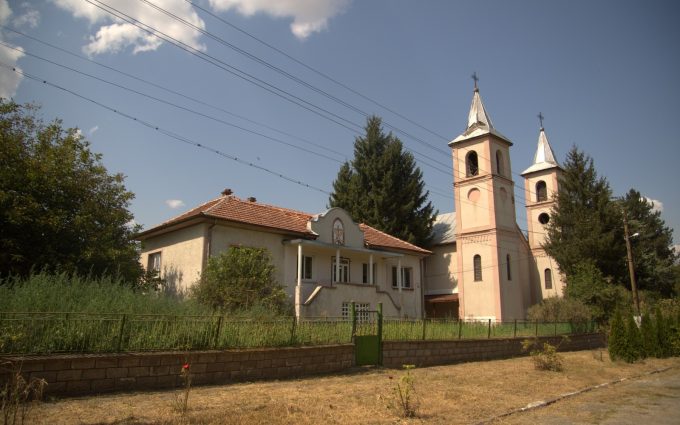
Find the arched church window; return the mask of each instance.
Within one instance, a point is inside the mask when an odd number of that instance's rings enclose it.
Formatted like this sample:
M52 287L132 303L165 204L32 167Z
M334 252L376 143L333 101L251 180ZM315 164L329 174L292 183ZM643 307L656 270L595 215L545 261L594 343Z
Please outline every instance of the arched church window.
M546 268L544 271L545 289L552 289L552 274L550 269Z
M536 183L536 201L539 202L547 201L547 190L546 183L542 180Z
M545 225L549 222L550 218L549 214L545 213L541 213L538 217L538 222L544 225Z
M478 157L477 153L474 151L470 151L466 156L466 176L469 177L479 175Z
M508 281L512 280L511 271L511 258L509 254L507 254L506 257L506 263L507 279Z
M481 257L481 256L476 254L473 258L474 276L474 281L481 281L482 279Z
M496 171L498 175L502 175L504 174L503 167L503 158L502 154L500 150L496 150Z

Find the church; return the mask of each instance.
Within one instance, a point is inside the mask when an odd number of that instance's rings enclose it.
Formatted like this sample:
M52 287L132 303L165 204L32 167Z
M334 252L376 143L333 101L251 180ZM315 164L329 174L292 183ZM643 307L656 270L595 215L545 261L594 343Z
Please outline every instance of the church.
M427 317L456 317L468 319L505 321L525 318L528 307L548 297L561 296L565 282L556 262L541 248L545 238L545 226L549 221L562 170L555 157L541 122L536 152L532 164L518 176L523 178L526 206L527 230L525 235L517 223L512 169L510 161L510 149L513 143L495 128L483 104L476 80L466 130L448 144L452 151L454 186L455 212L440 214L435 221L432 254L424 260L424 284L425 312Z
M541 124L534 161L522 174L528 222L526 233L517 225L513 175L510 160L511 141L495 128L482 102L476 80L466 130L448 144L452 151L455 212L438 215L434 225L433 246L426 250L361 223L355 223L346 211L335 207L317 215L260 203L253 197L239 199L229 188L218 197L137 235L142 244L141 260L144 267L157 270L171 290L186 292L198 281L210 258L232 247L258 247L267 248L276 271L276 278L286 290L297 317L347 317L352 303L361 311L375 310L380 303L387 317L411 318L436 317L502 321L524 319L528 308L545 298L562 295L564 280L555 261L548 256L542 247L561 171Z

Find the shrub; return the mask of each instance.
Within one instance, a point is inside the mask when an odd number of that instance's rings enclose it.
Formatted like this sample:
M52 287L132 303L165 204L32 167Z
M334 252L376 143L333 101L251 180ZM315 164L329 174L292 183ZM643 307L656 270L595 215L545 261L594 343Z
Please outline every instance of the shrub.
M655 326L656 334L656 339L658 347L656 354L656 357L661 358L665 358L671 355L672 348L671 347L671 339L670 330L667 321L662 313L660 308L658 306L655 310L656 328Z
M567 276L566 297L579 300L589 307L592 313L593 319L599 323L605 323L609 318L609 312L615 311L619 308L631 304L628 300L630 295L626 289L622 287L609 282L603 275L601 271L592 263L585 263L575 267L575 271L569 276Z
M230 247L227 251L223 252L218 256L210 258L208 264L199 281L192 289L194 295L199 302L216 310L230 311L247 310L258 307L262 307L278 313L282 313L289 309L288 298L282 286L276 282L274 277L275 271L269 252L263 248L241 247Z
M44 379L40 379L32 378L27 381L21 374L21 365L10 362L0 364L0 383L0 415L5 425L25 424L33 402L36 402L42 399L44 389L47 383Z
M654 323L648 313L645 313L642 317L640 331L642 339L645 355L651 357L655 357L658 350L658 342L656 332L656 328Z
M415 381L413 375L411 375L411 369L415 368L415 365L403 365L405 372L400 378L393 389L395 401L394 406L397 410L400 416L407 418L415 417L417 414L417 410L418 404L415 389Z
M622 356L624 361L631 363L644 357L644 347L639 328L632 315L627 315L626 324L626 332L625 336L626 340L626 348Z
M543 322L588 322L592 320L592 313L588 306L581 301L574 298L552 297L545 299L540 303L530 307L527 313L529 320Z
M558 348L563 342L568 340L568 336L563 336L563 337L559 344L556 346L545 341L541 346L537 338L524 340L522 343L523 350L527 351L531 349L529 353L532 358L534 365L537 370L552 371L559 372L563 370L563 357L558 354Z
M608 348L610 359L614 361L622 359L626 350L626 328L620 310L616 310L610 324L610 330L608 342Z

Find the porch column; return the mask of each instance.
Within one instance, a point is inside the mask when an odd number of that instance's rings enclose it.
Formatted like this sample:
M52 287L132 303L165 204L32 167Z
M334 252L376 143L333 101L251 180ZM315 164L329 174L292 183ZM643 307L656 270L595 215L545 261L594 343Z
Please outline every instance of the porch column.
M401 293L402 291L403 282L402 281L402 274L401 257L398 258L397 273L397 283L399 292Z
M369 277L369 285L373 285L374 281L373 272L373 254L370 254L369 259L369 269L368 273Z
M301 289L302 271L303 259L302 244L300 243L297 250L297 280L295 290L295 314L297 319L299 320L301 316Z
M338 247L336 250L336 265L335 282L339 282L340 280L340 250Z

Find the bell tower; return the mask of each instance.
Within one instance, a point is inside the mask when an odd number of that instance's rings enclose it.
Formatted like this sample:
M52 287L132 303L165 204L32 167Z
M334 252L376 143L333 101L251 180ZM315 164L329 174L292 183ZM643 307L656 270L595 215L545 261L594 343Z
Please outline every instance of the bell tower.
M459 284L460 318L473 317L481 319L506 320L523 318L523 307L518 275L519 263L514 193L514 184L512 178L509 151L512 142L495 129L482 101L477 84L478 78L473 74L475 85L466 130L447 145L452 149L455 205L456 212L457 278ZM515 283L513 287L513 268Z
M564 279L558 268L557 263L544 251L543 244L546 239L546 226L551 218L551 211L556 202L560 176L563 171L557 161L550 145L543 126L543 115L539 113L540 126L537 149L534 158L533 164L522 173L525 183L526 214L528 222L528 241L536 268L532 274L534 293L539 294L539 298L535 302L548 297L563 296Z

